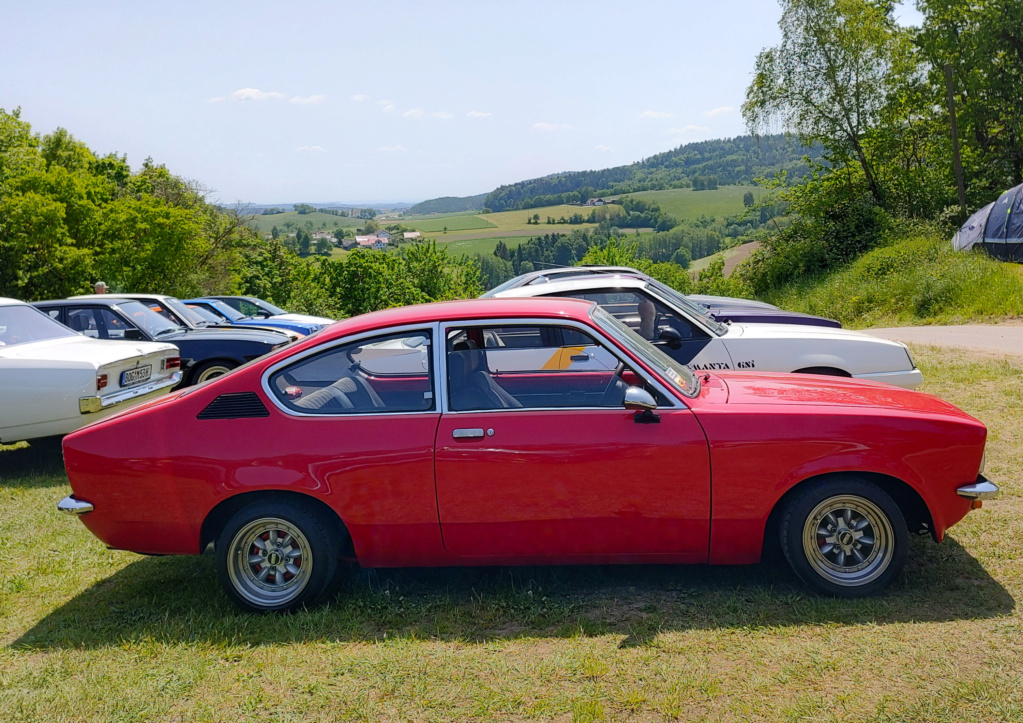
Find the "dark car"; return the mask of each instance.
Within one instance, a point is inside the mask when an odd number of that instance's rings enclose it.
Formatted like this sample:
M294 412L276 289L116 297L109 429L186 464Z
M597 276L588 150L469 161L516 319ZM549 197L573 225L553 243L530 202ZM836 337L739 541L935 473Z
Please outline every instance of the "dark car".
M195 384L224 374L234 368L288 344L288 340L280 334L255 330L231 329L190 329L174 322L150 308L147 304L133 299L97 295L89 297L33 302L34 306L75 331L94 338L124 340L170 342L180 349L183 378L181 386Z
M703 295L684 295L634 268L621 266L575 266L547 269L526 273L509 280L482 295L481 298L495 298L503 292L516 288L550 283L577 277L615 276L641 279L669 292L673 297L680 297L687 305L700 307L715 320L721 322L768 323L797 324L841 328L841 322L832 319L798 312L787 311L767 303L749 299Z

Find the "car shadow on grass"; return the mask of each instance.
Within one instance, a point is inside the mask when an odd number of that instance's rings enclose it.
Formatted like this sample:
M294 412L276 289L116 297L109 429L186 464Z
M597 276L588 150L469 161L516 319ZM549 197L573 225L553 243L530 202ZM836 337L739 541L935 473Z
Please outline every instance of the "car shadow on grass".
M1011 614L1016 601L969 553L951 538L940 546L923 540L914 541L905 573L883 597L845 600L818 597L808 591L780 564L733 567L681 566L579 566L362 570L350 574L338 596L324 605L287 616L245 614L235 608L217 586L213 556L141 558L82 592L41 620L12 644L12 648L45 649L108 647L150 639L173 642L258 645L318 641L373 641L400 638L474 642L519 638L621 635L620 647L645 646L661 632L693 629L764 628L824 624L854 625L981 619Z
M48 439L26 445L0 446L0 487L16 488L25 487L46 487L67 484L60 442Z

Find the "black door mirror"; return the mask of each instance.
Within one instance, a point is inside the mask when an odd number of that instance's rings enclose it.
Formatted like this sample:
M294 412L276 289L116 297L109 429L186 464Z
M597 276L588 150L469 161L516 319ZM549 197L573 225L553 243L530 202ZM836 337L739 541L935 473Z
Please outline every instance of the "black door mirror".
M665 345L674 350L681 348L682 344L682 338L678 331L670 327L662 327L659 331L659 335L656 343Z
M138 340L140 341L146 339L143 333L140 329L134 328L125 329L123 338L127 340Z

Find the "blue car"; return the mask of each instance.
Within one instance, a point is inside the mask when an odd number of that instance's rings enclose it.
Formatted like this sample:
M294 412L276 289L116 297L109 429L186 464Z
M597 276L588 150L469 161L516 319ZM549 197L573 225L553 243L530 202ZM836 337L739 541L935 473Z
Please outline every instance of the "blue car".
M210 298L196 298L184 300L185 304L189 306L211 314L233 326L271 327L295 332L304 336L316 332L323 328L326 324L317 322L293 320L288 318L274 317L259 318L246 315L220 299Z

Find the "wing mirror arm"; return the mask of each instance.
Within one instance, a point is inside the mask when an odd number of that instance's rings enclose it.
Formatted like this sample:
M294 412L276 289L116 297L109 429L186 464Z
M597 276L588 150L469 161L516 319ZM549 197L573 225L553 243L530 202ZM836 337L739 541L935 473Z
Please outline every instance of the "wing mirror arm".
M643 424L660 423L660 416L654 412L657 406L656 402L651 394L644 389L632 386L626 389L623 405L626 409L632 410L637 412L634 416L635 423Z

